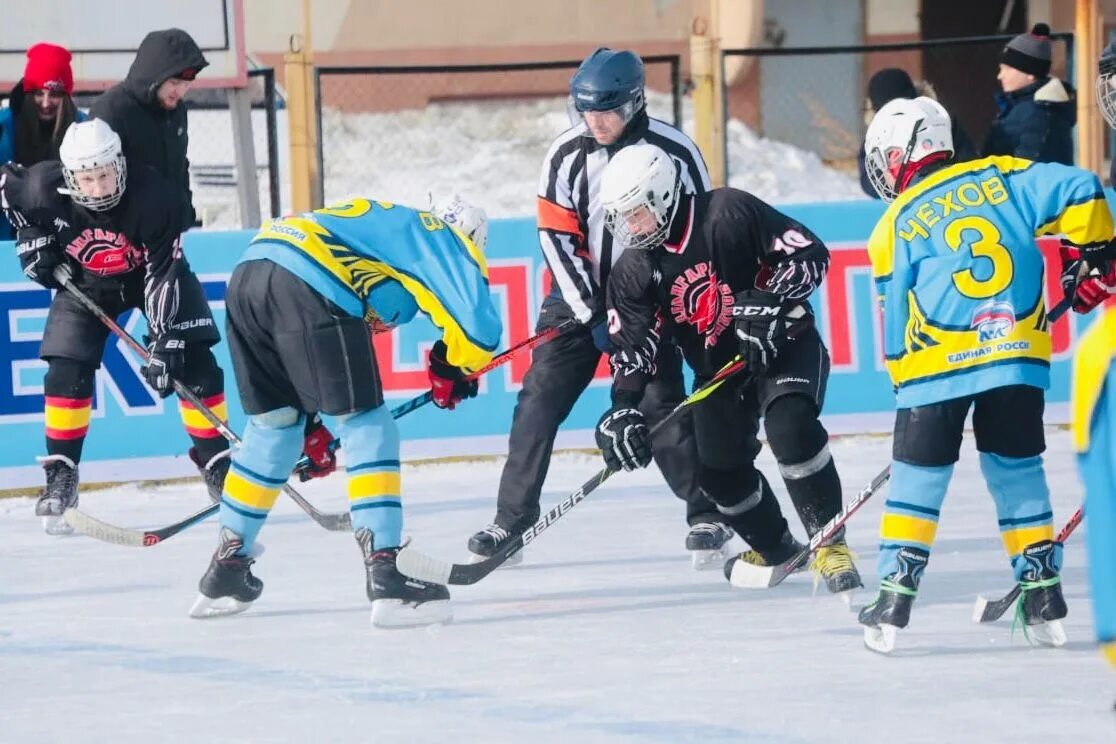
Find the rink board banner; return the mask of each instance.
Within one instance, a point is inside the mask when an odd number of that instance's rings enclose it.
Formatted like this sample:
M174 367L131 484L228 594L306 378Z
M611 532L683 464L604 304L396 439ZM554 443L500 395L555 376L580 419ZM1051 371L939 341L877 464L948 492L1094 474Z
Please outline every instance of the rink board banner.
M825 407L826 422L834 432L889 431L895 399L882 362L878 314L875 308L865 241L882 210L881 204L869 201L786 207L785 211L813 229L833 248L830 274L813 303L834 362ZM144 384L136 357L111 335L96 384L93 417L83 455L84 482L188 475L194 472L184 454L190 443L182 428L175 399L161 400ZM34 459L44 454L42 381L46 366L37 356L51 294L22 277L12 243L0 243L0 385L0 472L4 489L34 485L42 478ZM525 354L482 379L480 396L451 412L428 406L400 420L406 458L505 452L513 408L530 360ZM550 280L538 248L534 219L495 220L490 227L489 253L491 291L504 320L503 348L529 337ZM424 319L377 338L376 349L389 406L428 390L424 359L436 336L434 327ZM219 328L224 326L224 294L227 279L252 232L190 232L185 237L185 252L207 291ZM559 446L592 446L591 429L608 403L608 371L603 359L595 381L565 423ZM1048 415L1050 423L1064 422L1072 341L1084 328L1083 321L1064 319L1053 327L1054 357ZM238 405L227 348L223 342L214 349L226 374L230 419L235 430L242 431L245 419ZM1055 240L1042 243L1048 260L1048 303L1060 299ZM135 336L142 336L146 323L136 310L119 319Z

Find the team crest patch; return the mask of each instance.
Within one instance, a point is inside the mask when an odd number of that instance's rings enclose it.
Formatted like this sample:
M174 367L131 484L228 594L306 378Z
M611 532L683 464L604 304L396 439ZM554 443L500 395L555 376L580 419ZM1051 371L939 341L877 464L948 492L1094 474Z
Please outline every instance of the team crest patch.
M128 239L124 234L100 228L86 228L66 246L66 252L77 260L86 271L102 276L109 276L127 272L139 266L143 260L143 254Z
M1008 337L1015 328L1015 314L1014 307L1008 302L991 301L978 307L971 320L971 328L977 332L979 343L986 343Z
M698 333L705 336L705 347L710 348L716 344L720 336L732 321L731 311L733 303L733 294L729 286L718 281L716 274L710 262L703 262L686 270L673 281L670 291L672 318L679 324L691 324Z

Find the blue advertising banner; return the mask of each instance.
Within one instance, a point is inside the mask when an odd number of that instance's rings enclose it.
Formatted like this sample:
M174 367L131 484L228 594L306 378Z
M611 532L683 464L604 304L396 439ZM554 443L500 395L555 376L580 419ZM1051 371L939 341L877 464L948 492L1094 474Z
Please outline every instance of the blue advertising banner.
M865 242L883 207L875 201L788 206L784 210L812 228L830 245L834 255L828 280L813 301L830 350L834 365L825 408L826 425L834 432L889 431L894 403L890 381L884 371ZM85 482L174 477L195 473L184 453L189 446L174 399L161 400L144 385L135 355L111 336L97 378L93 416L83 454L82 473ZM22 277L12 243L0 243L0 437L0 475L6 489L39 484L42 475L34 460L45 453L42 379L46 366L37 356L51 294ZM451 412L428 406L400 420L406 458L505 453L512 411L530 359L526 353L483 379L480 396ZM493 221L488 247L492 293L505 321L504 348L531 336L538 307L550 283L538 246L533 218ZM424 358L436 337L433 326L423 318L375 340L388 405L397 404L428 389ZM204 285L219 327L224 327L224 284L253 233L247 232L189 232L184 238L184 250ZM608 404L608 369L603 358L595 381L572 412L559 438L558 446L592 446L591 428ZM1066 318L1053 327L1055 358L1048 421L1065 421L1068 395L1068 360L1073 341L1085 322ZM214 349L225 372L231 425L239 432L244 424L224 343ZM134 336L142 336L146 324L137 310L118 319ZM1057 269L1050 263L1047 294L1052 305L1060 298ZM1050 262L1056 260L1056 241L1040 242Z

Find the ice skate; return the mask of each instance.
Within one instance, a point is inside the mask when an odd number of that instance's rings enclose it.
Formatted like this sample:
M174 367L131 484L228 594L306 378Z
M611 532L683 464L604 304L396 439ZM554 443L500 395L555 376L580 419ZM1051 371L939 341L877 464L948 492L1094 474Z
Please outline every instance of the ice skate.
M209 497L215 504L220 501L223 491L224 484L231 462L231 451L227 449L210 458L207 462L202 462L196 448L191 447L188 454L191 460L196 466L201 474L206 485Z
M773 548L763 551L749 549L726 561L724 565L724 573L727 580L732 584L734 567L740 563L746 563L756 566L774 566L788 561L807 547L799 543L788 530ZM802 570L804 566L795 570Z
M469 540L468 547L471 554L471 563L477 563L493 556L510 540L515 539L519 533L514 533L493 523L473 535ZM523 559L523 550L520 549L508 557L503 564L504 568L520 564Z
M864 642L867 648L882 654L890 654L894 648L898 631L908 626L912 606L917 593L917 587L930 555L926 550L904 547L897 552L899 570L881 581L879 592L875 600L860 611L858 619L864 627Z
M815 573L815 589L818 582L824 580L828 591L842 600L847 607L851 607L857 589L863 587L862 580L853 561L854 555L843 541L817 548L810 563L810 569Z
M450 597L447 587L410 578L400 573L396 566L396 557L400 548L396 547L373 551L373 535L370 530L363 528L356 531L355 536L363 554L366 570L366 593L372 604L371 622L375 627L390 628L407 627L449 622L452 618L452 608L449 601Z
M250 567L263 551L262 545L256 544L247 556L237 555L243 544L241 537L227 528L222 528L219 539L219 545L206 572L199 582L199 594L189 612L190 617L200 619L230 615L245 611L262 594L263 582L251 573Z
M731 528L719 523L699 523L692 526L686 538L685 544L686 548L691 554L692 566L694 570L706 570L715 568L731 555L729 543L735 534Z
M1062 593L1061 578L1054 564L1055 544L1050 541L1044 541L1026 548L1022 554L1027 566L1020 581L1021 595L1017 608L1017 617L1023 621L1025 636L1033 643L1055 647L1063 647L1068 639L1062 622L1069 612Z
M79 475L76 464L69 458L63 455L50 455L39 459L43 464L46 476L46 485L40 493L35 506L35 514L40 517L42 527L48 535L65 535L73 533L73 529L63 521L62 514L69 508L76 507L78 502Z

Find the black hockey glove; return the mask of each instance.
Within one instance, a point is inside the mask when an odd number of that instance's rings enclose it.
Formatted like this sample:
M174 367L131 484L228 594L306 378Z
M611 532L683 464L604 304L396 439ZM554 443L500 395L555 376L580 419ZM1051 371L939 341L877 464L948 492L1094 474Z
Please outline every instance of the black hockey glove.
M164 399L174 392L174 380L181 380L185 371L185 341L170 333L153 340L145 337L145 341L148 345L149 359L147 364L141 367L141 372L150 386Z
M56 244L53 235L29 237L18 241L16 247L23 272L28 278L46 288L51 289L60 289L61 287L53 275L55 269L65 261L65 256Z
M597 445L601 450L607 467L612 470L634 470L648 466L652 458L649 430L645 423L643 414L637 409L615 404L599 420L595 434Z
M478 391L478 380L469 380L463 370L447 362L448 351L445 342L439 339L435 344L429 356L428 375L432 388L433 402L440 408L454 409L463 399L476 397Z
M747 290L736 294L732 314L734 318L734 330L739 342L741 355L752 370L757 373L771 364L777 356L781 345L788 338L782 298L778 295L756 290Z

